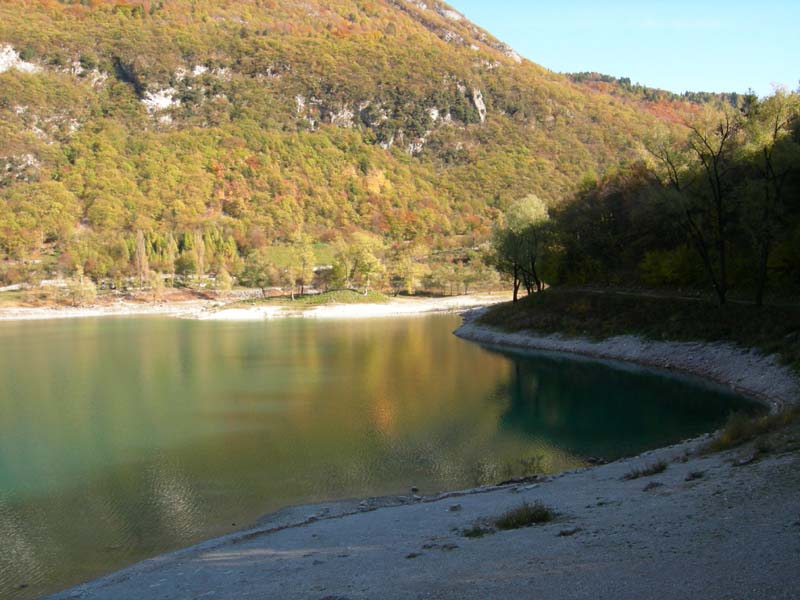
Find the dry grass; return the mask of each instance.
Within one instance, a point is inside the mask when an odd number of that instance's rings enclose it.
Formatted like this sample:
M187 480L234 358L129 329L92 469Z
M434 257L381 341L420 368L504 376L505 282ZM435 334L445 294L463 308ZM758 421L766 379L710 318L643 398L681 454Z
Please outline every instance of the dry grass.
M635 468L623 476L623 480L634 480L643 477L655 475L664 472L668 466L667 462L663 460L661 460L643 467Z
M510 510L496 519L494 523L499 530L511 530L552 521L556 515L554 510L538 501L532 504L526 502L516 508Z
M469 538L479 538L495 533L494 529L479 524L475 524L469 528L463 530L462 533L463 536Z
M709 452L716 452L734 448L759 437L787 427L800 419L800 407L792 407L777 413L754 418L749 417L743 414L737 413L730 416L725 426L704 449ZM762 440L759 444L764 445L767 443Z

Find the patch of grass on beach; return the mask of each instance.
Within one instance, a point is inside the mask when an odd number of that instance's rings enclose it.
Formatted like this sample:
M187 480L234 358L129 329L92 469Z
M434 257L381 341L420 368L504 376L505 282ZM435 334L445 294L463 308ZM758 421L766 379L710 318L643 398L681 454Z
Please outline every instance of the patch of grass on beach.
M0 307L11 306L17 306L23 303L27 299L25 291L8 291L4 292L0 292Z
M658 474L663 472L667 469L668 463L662 459L656 462L642 467L634 468L623 476L623 480L633 480Z
M462 533L463 536L469 538L479 538L495 533L494 529L479 524L475 524L470 527L463 530Z
M481 519L461 532L464 537L476 539L495 533L499 530L512 530L553 521L557 515L555 511L538 500L537 502L531 503L524 502L520 505L491 520Z
M241 301L228 305L232 307L248 307L266 304L271 305L282 305L299 308L329 304L340 304L385 303L390 300L387 296L379 292L370 290L367 294L357 291L349 289L345 290L338 290L315 294L296 295L293 301L289 296L275 296L264 298L258 298Z
M730 342L746 347L756 348L767 354L778 354L781 359L796 370L800 372L800 306L789 305L757 307L751 304L732 302L721 308L708 299L663 297L610 290L587 291L559 288L550 288L544 292L526 297L515 303L506 303L491 307L477 320L481 323L508 331L534 330L543 334L554 333L599 339L628 334L655 340Z
M532 504L525 502L519 506L506 512L494 521L495 526L500 530L511 530L549 522L555 519L556 515L555 511L542 503L538 501Z
M753 418L741 413L735 413L730 416L726 424L704 449L709 452L718 452L736 447L762 436L784 428L800 420L800 407L795 406L774 414ZM762 446L767 447L765 442L761 441Z

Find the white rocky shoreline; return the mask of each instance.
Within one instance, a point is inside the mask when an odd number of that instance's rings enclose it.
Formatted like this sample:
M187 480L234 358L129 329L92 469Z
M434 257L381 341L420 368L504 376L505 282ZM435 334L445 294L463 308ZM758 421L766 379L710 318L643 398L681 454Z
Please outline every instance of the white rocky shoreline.
M259 321L281 318L351 319L420 315L444 312L458 312L508 300L510 296L505 293L480 293L475 294L434 298L394 298L382 303L368 303L305 305L293 305L290 300L283 304L255 304L243 307L241 303L216 300L196 300L156 303L119 301L111 303L82 307L43 306L39 307L14 306L0 307L0 321L29 321L61 319L140 316L155 316L214 321Z
M569 599L666 598L797 598L800 594L800 571L796 568L800 550L800 440L795 429L782 449L760 455L751 445L712 454L699 451L712 434L611 463L504 485L425 496L415 494L292 507L265 517L255 527L143 562L103 578L52 596L56 599L290 598L314 600L527 598ZM588 357L620 360L699 375L729 385L775 410L798 401L798 379L774 359L727 345L648 342L628 337L599 342L528 333L506 334L468 321L456 334L484 345L576 353ZM556 510L557 518L550 523L469 539L462 534L465 528L488 521L523 502L542 502ZM665 471L632 481L625 478L632 470L664 461Z
M800 400L800 378L788 367L780 363L776 356L766 356L756 350L744 349L728 343L684 342L652 341L629 335L613 337L597 341L584 338L532 332L506 332L475 322L482 311L478 310L465 314L465 323L453 333L458 337L491 347L523 349L563 353L599 359L609 359L698 376L730 388L737 393L763 403L774 412Z

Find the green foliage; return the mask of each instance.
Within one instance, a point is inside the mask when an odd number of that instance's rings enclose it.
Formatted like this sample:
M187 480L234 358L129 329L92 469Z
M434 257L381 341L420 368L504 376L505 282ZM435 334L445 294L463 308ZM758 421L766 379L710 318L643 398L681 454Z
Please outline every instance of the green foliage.
M4 141L1 160L11 166L0 173L0 254L15 261L55 255L65 272L80 264L93 280L146 279L146 268L201 279L224 269L237 276L251 252L267 247L291 248L302 234L315 246L316 264L332 264L332 255L320 256L318 249L358 233L380 237L389 246L410 241L439 249L470 249L489 239L494 219L516 199L530 193L555 199L575 190L581 172L603 171L622 156L633 159L637 142L661 119L635 99L613 98L582 89L528 62L516 65L496 39L465 22L448 21L433 11L400 10L394 4L340 0L322 3L177 0L170 2L0 3L0 38L42 68L38 73L0 72L0 134ZM389 261L382 249L343 276L364 288L384 284ZM414 259L397 268L405 291L414 291L427 273L425 261ZM310 279L308 251L300 251L300 266L275 258L275 264L304 285ZM478 51L439 38L446 28L479 47ZM158 109L142 102L161 92L175 102ZM489 110L482 123L473 92L479 89ZM456 275L439 278L450 288Z
M370 291L366 294L351 290L334 290L336 291L325 292L317 294L296 295L292 302L292 307L306 307L330 304L366 304L385 303L389 301L388 297L376 291ZM243 301L232 306L250 306L263 303L282 305L286 302L286 298L281 296L272 296L272 297L255 300Z
M250 254L246 259L244 269L241 276L241 283L246 286L250 287L261 288L263 296L266 296L266 288L279 285L279 280L278 269L272 261L267 251L260 249Z
M764 100L750 99L747 113L736 112L730 107L718 110L706 106L690 121L687 135L657 129L647 143L650 159L623 165L600 176L586 176L572 197L557 204L552 211L545 278L548 284L664 287L713 290L720 305L726 302L730 292L751 294L760 306L770 288L783 297L800 291L800 236L800 208L794 200L800 193L800 101L798 95L779 91ZM495 266L505 274L520 271L524 249L519 237L508 227L495 235Z
M718 106L726 104L738 109L745 109L754 98L753 93L741 94L734 92L730 93L686 92L679 94L660 89L647 87L637 83L632 83L629 77L617 78L609 75L593 72L568 73L569 78L573 81L608 91L612 93L632 96L650 103L676 101L686 101L702 105L711 104Z
M97 290L95 284L88 278L84 276L80 268L75 272L75 277L68 280L65 288L59 290L59 300L65 303L75 307L90 305L95 301L97 294Z
M233 279L226 269L222 268L217 275L215 279L215 289L222 291L228 291L232 289L233 285Z
M550 231L548 227L549 213L546 205L540 198L531 194L514 203L505 214L505 225L495 229L493 241L493 252L490 261L500 273L510 277L513 282L513 298L516 303L519 286L523 283L529 295L535 290L541 291L543 285L539 275L542 266L536 264L548 240Z

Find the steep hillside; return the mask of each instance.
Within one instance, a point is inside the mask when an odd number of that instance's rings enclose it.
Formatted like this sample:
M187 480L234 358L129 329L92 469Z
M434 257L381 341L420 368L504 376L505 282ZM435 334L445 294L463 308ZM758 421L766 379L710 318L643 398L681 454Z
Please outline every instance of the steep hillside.
M413 240L443 248L486 238L496 213L521 196L534 192L551 203L575 189L586 171L600 172L640 153L640 140L659 122L673 127L692 106L677 102L662 114L638 99L616 96L568 80L526 60L445 4L430 0L204 0L75 2L0 0L0 256L15 261L45 256L66 272L80 266L96 279L132 271L137 232L143 232L151 267L163 270L203 235L208 269L240 270L241 258L259 247L286 242L302 234L325 242L361 229L393 242Z

